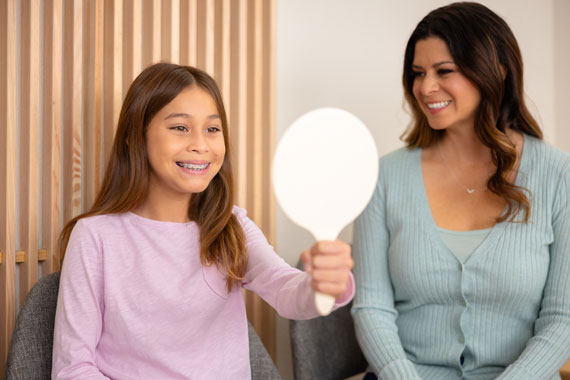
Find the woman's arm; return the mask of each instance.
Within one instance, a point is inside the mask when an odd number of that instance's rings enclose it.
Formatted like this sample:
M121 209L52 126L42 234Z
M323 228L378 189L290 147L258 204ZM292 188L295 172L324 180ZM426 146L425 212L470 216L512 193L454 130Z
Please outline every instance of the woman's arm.
M277 311L282 317L290 319L304 319L313 318L319 315L314 304L314 291L311 285L312 278L310 274L291 267L280 257L276 254L273 248L267 241L261 230L246 215L245 209L237 209L236 213L246 236L248 252L248 267L243 283L243 287L256 293ZM345 305L352 300L354 293L354 280L351 274L348 279L345 293L336 298L335 308Z
M73 229L66 252L61 273L55 322L53 354L52 379L108 379L97 368L95 362L95 349L101 336L103 308L103 286L102 259L97 240L80 220Z
M552 216L553 242L550 247L550 264L539 315L535 323L535 334L528 342L520 357L504 371L498 379L505 380L509 379L518 380L549 379L553 377L567 360L570 355L570 168L567 169L560 180L560 184L555 194L554 209Z
M395 322L398 314L394 306L394 297L388 264L388 251L390 238L386 223L385 199L380 178L371 202L354 224L353 237L353 252L355 264L354 271L356 282L356 294L353 305L352 312L355 324L357 338L365 356L379 378L389 380L403 379L408 380L420 379L418 374L412 362L407 359L398 334L398 330Z

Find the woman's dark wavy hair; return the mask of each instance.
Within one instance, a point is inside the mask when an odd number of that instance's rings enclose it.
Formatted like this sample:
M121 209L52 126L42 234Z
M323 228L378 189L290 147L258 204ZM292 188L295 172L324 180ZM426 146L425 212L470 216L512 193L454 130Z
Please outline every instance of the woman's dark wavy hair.
M188 213L189 219L196 222L200 228L200 260L205 265L215 264L227 275L227 291L231 291L233 283L243 278L247 265L247 256L244 233L238 220L232 212L234 200L233 177L230 159L230 149L227 119L221 95L215 80L203 71L193 67L164 63L159 63L150 66L141 72L131 85L126 95L120 114L112 149L100 190L93 205L89 211L74 218L63 228L59 241L60 257L63 259L72 230L79 219L95 215L122 213L140 208L145 201L148 191L150 170L146 146L146 130L153 117L186 88L195 86L204 90L211 95L215 102L221 119L222 131L226 150L222 167L204 191L192 195Z
M406 46L403 71L403 83L406 100L412 109L413 121L402 137L410 148L428 147L437 142L445 132L432 129L417 103L412 90L414 79L412 67L416 43L430 37L436 37L445 41L458 68L480 91L481 99L475 118L475 132L482 143L491 149L492 160L497 169L487 183L488 189L508 202L505 211L496 221L513 221L522 209L524 216L523 221L527 223L530 215L530 202L525 194L526 190L507 181L507 175L513 169L516 162L516 148L505 132L507 128L541 139L542 133L538 124L525 106L523 88L523 62L518 44L511 30L504 20L492 11L481 4L470 2L458 2L434 10L421 20L413 32Z

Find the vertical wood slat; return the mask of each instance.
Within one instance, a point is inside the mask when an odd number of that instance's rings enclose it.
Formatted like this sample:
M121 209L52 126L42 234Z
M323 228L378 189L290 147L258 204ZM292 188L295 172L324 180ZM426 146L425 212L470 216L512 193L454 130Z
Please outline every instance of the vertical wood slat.
M110 154L118 119L122 101L123 49L123 0L106 0L104 12L104 39L103 48L104 52L103 71L104 82L103 87L103 127L104 157L106 162Z
M153 63L159 62L161 58L161 23L162 13L161 0L145 0L143 4L143 20L142 37L144 42L142 45L142 66L143 68Z
M172 38L171 37L172 30L171 26L172 8L172 0L161 0L161 13L160 36L160 56L161 60L172 62L172 57L171 55L172 51L170 42Z
M88 209L92 204L102 181L102 128L103 124L102 115L103 67L103 47L104 3L100 1L89 2L86 11L87 30L86 59L93 64L87 65L87 75L85 89L85 129L84 160L84 208Z
M133 80L142 71L142 61L143 49L142 45L143 5L140 0L124 0L124 21L123 30L124 34L123 63L123 83L122 87L126 91Z
M63 17L63 7L62 0L48 0L45 4L44 24L43 85L43 118L42 122L43 132L43 153L42 162L43 166L42 207L42 238L43 246L47 253L46 260L42 262L42 273L47 274L59 270L59 252L57 252L57 240L61 227L60 217L61 207L60 201L61 179L61 146L60 142L62 122L61 115L62 89L62 78L63 74L62 63L63 35L62 23Z
M39 180L38 159L40 83L40 62L39 58L40 44L40 5L39 0L22 1L21 63L20 68L22 73L20 97L21 101L20 172L20 250L25 251L25 261L20 264L20 305L22 305L28 292L37 280L38 267L37 263L38 245L38 195Z
M238 99L239 116L238 121L238 152L237 156L238 166L238 205L245 207L247 203L247 180L249 175L247 161L247 153L249 149L247 142L248 108L248 85L249 81L248 74L248 37L247 33L248 15L248 0L239 0L238 18L239 22L238 33L239 37L238 46L238 65L239 69L238 74L238 82L239 86Z
M171 39L170 44L171 48L171 61L175 63L180 64L181 59L180 54L180 0L172 0L171 9Z
M0 373L5 373L5 362L15 320L15 256L16 244L15 240L16 224L15 206L16 176L16 107L17 103L16 94L17 56L17 0L0 1L0 46L5 53L0 56L0 112L1 124L5 125L0 130L0 156L0 181L4 183L0 188L0 208L5 210L0 215L0 253L2 254L0 268Z
M81 190L82 172L81 168L82 152L81 148L82 140L82 122L83 88L82 74L83 64L82 60L83 48L83 0L66 0L64 10L64 68L66 75L64 82L64 140L63 153L64 173L63 177L64 215L64 223L81 213Z
M275 246L277 238L277 229L276 222L277 218L276 203L273 191L267 191L267 189L272 189L271 178L271 164L277 138L276 92L277 86L277 74L276 70L277 54L277 49L276 45L277 37L277 11L276 0L269 0L264 10L263 19L263 34L265 37L263 43L263 61L264 73L262 82L263 84L263 104L262 108L265 112L263 118L263 144L264 148L263 155L266 159L263 160L264 164L262 171L267 175L264 186L266 190L262 192L264 199L264 211L263 229L267 235L270 242Z
M197 60L196 56L197 52L197 28L198 24L197 9L197 0L181 0L180 5L180 62L184 65L197 66Z

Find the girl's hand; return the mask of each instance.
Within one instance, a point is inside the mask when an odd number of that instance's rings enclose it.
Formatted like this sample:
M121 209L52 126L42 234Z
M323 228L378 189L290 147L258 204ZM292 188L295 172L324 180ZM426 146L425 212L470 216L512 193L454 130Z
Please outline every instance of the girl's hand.
M353 267L354 263L351 256L351 247L347 243L337 240L335 241L321 241L317 242L310 248L302 252L301 259L304 265L305 272L309 273L312 278L312 288L316 291L330 295L336 298L343 295L346 290L350 276L350 272Z

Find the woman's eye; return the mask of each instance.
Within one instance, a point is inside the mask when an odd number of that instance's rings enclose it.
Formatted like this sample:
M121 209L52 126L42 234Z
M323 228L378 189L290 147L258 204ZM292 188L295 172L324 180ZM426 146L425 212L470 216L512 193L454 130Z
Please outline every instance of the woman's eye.
M215 133L221 131L221 129L220 128L215 126L210 126L212 127L209 127L205 130L209 133Z
M181 132L185 132L189 130L184 126L174 126L170 128L172 129L171 130L179 131Z
M424 72L416 71L412 71L412 77L414 78L418 77L422 77L426 75L425 74Z
M449 69L440 69L437 71L439 75L443 75L448 74L453 72L453 70Z

